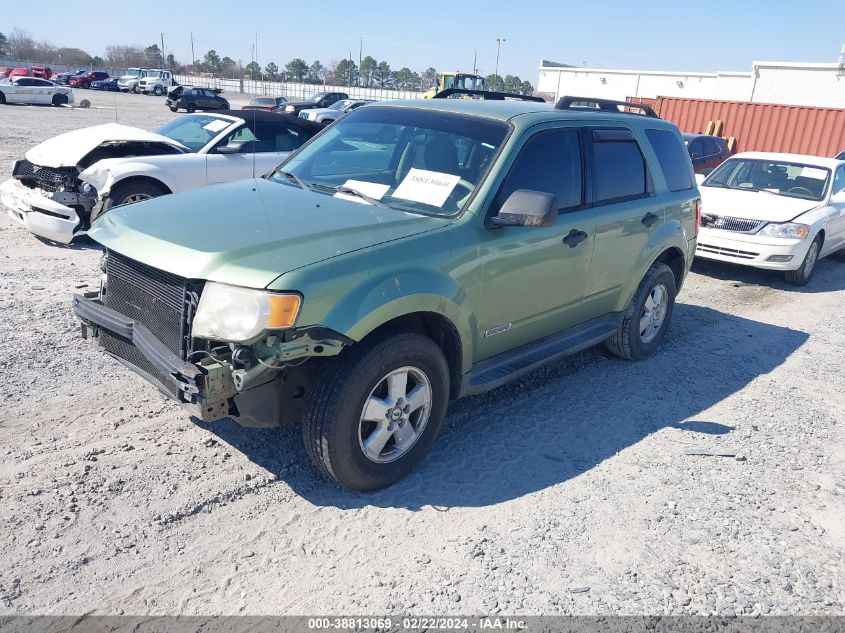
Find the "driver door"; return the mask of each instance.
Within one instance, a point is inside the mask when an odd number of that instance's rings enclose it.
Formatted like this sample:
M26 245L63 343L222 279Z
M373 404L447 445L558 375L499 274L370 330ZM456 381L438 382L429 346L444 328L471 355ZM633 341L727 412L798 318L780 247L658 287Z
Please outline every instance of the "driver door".
M593 253L596 216L594 210L586 207L586 199L582 134L577 127L554 126L535 132L525 142L502 182L486 217L493 217L511 193L519 188L556 194L559 209L557 223L548 227L509 226L496 228L481 227L482 286L480 301L476 312L478 320L477 361L564 330L580 323L584 318L582 307Z
M831 213L827 223L826 230L825 248L823 250L824 254L845 248L845 202L835 200L836 197L845 195L845 166L840 166L835 173L831 193L831 199L830 203Z

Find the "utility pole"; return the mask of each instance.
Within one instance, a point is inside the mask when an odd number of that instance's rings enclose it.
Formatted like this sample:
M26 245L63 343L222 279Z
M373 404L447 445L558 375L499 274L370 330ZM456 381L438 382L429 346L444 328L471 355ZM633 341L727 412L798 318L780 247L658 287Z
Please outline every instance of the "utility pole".
M161 49L160 53L161 61L161 68L163 69L165 68L164 57L164 37L162 32L161 34Z
M359 63L358 67L359 69L358 84L359 88L361 84L360 75L360 69L362 62L363 37L361 36L360 40L359 51Z
M191 31L190 35L191 51L192 60L191 58L192 64L191 62L192 71L194 72L196 71L195 66L195 59L196 61L194 50L194 44L193 35Z
M495 76L498 80L499 77L498 72L500 49L502 43L506 42L506 38L497 38L497 53L495 71Z
M473 74L477 74L477 48L474 52L473 72Z

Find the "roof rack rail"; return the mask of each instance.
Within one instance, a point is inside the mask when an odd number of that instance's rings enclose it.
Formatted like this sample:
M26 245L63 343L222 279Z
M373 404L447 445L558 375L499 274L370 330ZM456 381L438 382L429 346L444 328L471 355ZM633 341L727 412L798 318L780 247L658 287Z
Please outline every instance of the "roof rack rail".
M545 103L545 100L540 97L513 93L456 88L449 88L435 94L432 98L437 99L443 99L451 97L453 95L467 95L480 97L485 100L504 100L509 99Z
M652 107L644 104L627 101L619 101L590 97L564 96L559 99L555 106L555 110L568 110L574 108L580 107L584 104L594 104L600 111L620 113L619 106L641 110L641 115L654 118L660 118Z

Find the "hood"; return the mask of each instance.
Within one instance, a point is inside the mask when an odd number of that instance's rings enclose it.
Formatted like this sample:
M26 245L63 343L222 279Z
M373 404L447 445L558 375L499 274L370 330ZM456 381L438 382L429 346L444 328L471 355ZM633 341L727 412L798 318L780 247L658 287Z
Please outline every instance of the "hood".
M702 214L710 214L773 222L787 222L807 211L820 206L823 202L774 194L764 191L747 191L708 186L700 186L699 190L702 198Z
M114 209L102 215L88 232L94 240L130 258L180 276L263 289L284 273L350 252L446 226L451 219L421 216L386 208L367 205L260 179L255 179L204 187Z
M159 134L132 127L114 123L79 129L56 136L35 146L26 153L26 159L36 165L56 168L74 166L93 150L104 142L117 141L134 141L163 143L183 150L188 149L176 141Z

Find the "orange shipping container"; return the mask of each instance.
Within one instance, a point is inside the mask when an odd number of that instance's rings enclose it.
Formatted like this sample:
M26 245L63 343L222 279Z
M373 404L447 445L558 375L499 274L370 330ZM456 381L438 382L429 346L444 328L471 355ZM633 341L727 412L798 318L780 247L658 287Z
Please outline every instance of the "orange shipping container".
M694 99L659 97L655 108L660 117L676 124L682 132L703 133L709 121L724 121L721 137L737 137L736 151L759 151L788 152L832 157L845 148L845 109Z

